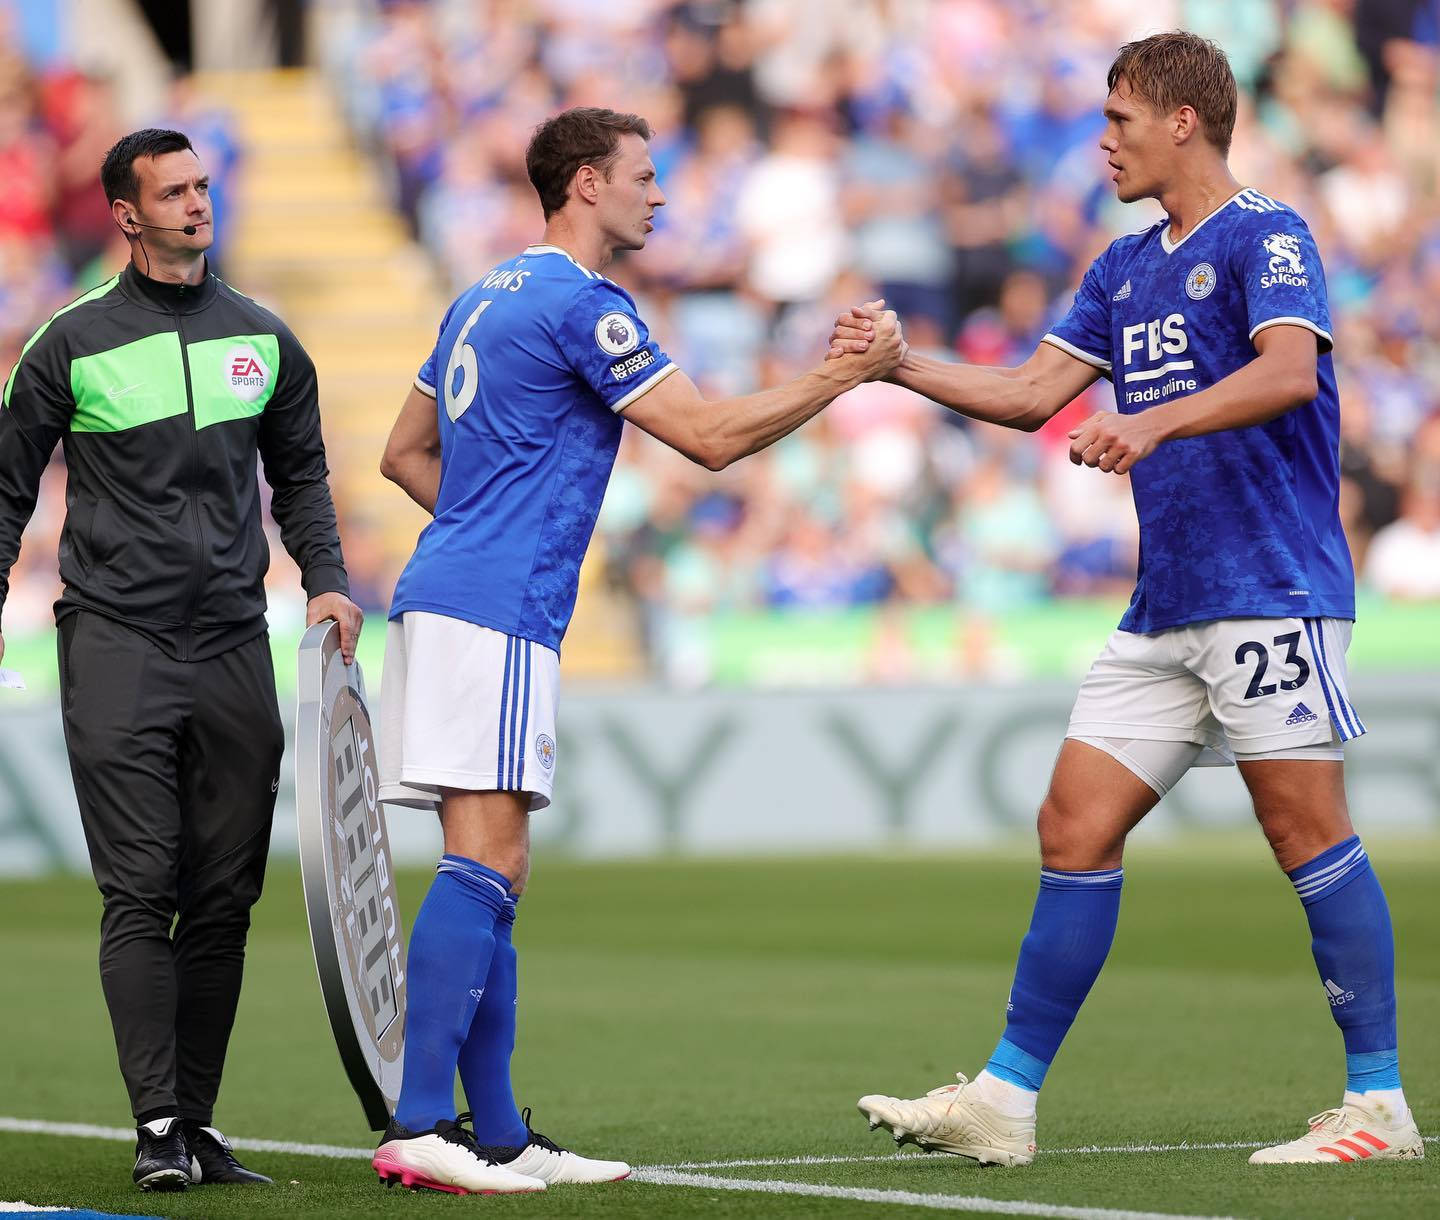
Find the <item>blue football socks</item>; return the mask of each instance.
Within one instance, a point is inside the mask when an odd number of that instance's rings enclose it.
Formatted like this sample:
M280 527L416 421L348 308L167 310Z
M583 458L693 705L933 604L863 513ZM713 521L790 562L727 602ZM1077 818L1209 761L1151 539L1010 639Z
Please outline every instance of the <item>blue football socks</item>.
M1400 1089L1396 1012L1393 933L1386 899L1358 836L1351 836L1288 874L1304 906L1312 937L1312 951L1335 1022L1341 1030L1347 1057L1347 1092Z
M455 1118L455 1080L460 1049L470 1029L488 977L496 941L494 927L509 897L510 881L501 874L465 857L445 854L437 867L437 875L417 915L409 943L407 1012L402 1087L395 1115L397 1122L413 1131L428 1130L441 1118Z
M1023 941L1010 998L1005 1032L986 1067L988 1074L1024 1090L1038 1091L1061 1043L1104 964L1116 931L1124 869L1117 869L1071 872L1042 868L1040 889L1029 929Z
M510 1065L516 1037L517 957L512 938L517 899L512 896L506 901L494 925L494 950L484 988L467 1036L459 1052L458 1068L467 1104L472 1113L477 1142L486 1146L521 1147L528 1143L528 1131L514 1101L510 1075Z

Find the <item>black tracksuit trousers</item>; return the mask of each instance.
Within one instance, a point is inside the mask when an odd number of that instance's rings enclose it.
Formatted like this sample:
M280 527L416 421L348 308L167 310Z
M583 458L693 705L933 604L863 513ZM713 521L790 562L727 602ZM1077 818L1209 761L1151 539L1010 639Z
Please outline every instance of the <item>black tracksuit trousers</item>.
M95 879L103 898L99 960L101 980L115 1035L119 1061L137 1121L169 1112L210 1125L239 995L251 908L261 892L283 746L268 636L263 633L206 661L177 661L139 632L98 614L82 611L66 614L58 625L62 711L71 768Z

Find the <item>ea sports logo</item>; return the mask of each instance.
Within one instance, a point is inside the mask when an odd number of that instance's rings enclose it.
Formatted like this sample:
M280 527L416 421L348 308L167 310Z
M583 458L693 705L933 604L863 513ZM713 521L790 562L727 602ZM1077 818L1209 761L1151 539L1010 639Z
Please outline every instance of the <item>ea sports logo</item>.
M253 346L246 344L232 347L227 352L224 360L223 375L231 391L244 402L254 402L269 384L271 372L264 364Z
M601 317L595 327L595 338L598 346L610 356L623 356L634 350L639 345L639 334L634 322L626 314L619 312L610 312Z

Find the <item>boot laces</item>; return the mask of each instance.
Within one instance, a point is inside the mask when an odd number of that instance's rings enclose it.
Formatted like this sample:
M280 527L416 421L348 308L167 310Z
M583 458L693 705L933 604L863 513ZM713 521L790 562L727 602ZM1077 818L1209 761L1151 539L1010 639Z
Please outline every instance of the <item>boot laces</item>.
M568 1152L549 1138L538 1132L531 1125L531 1108L527 1106L522 1111L521 1116L527 1128L528 1141L550 1151L561 1154Z
M1331 1132L1338 1131L1343 1127L1345 1114L1343 1108L1332 1108L1311 1117L1308 1121L1310 1132L1322 1131Z

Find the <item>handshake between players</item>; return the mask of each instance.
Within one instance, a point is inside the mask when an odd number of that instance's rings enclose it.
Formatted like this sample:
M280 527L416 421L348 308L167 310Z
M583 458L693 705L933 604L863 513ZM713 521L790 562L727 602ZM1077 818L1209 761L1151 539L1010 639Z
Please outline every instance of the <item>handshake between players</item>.
M1140 460L1149 456L1165 437L1164 430L1156 425L1155 417L1147 418L1145 412L1131 417L1108 411L1100 411L1069 432L1071 461L1110 473L1125 474ZM894 312L882 309L885 302L881 299L853 307L838 317L832 330L827 360L870 354L872 342L888 352L892 328L900 336L900 324ZM880 375L884 378L906 384L900 369L910 349L901 336L899 357L889 372ZM992 373L1017 373L1021 370L976 370ZM1012 421L992 418L991 422L1007 423ZM1029 428L1028 421L1016 425ZM973 413L957 407L964 415Z

